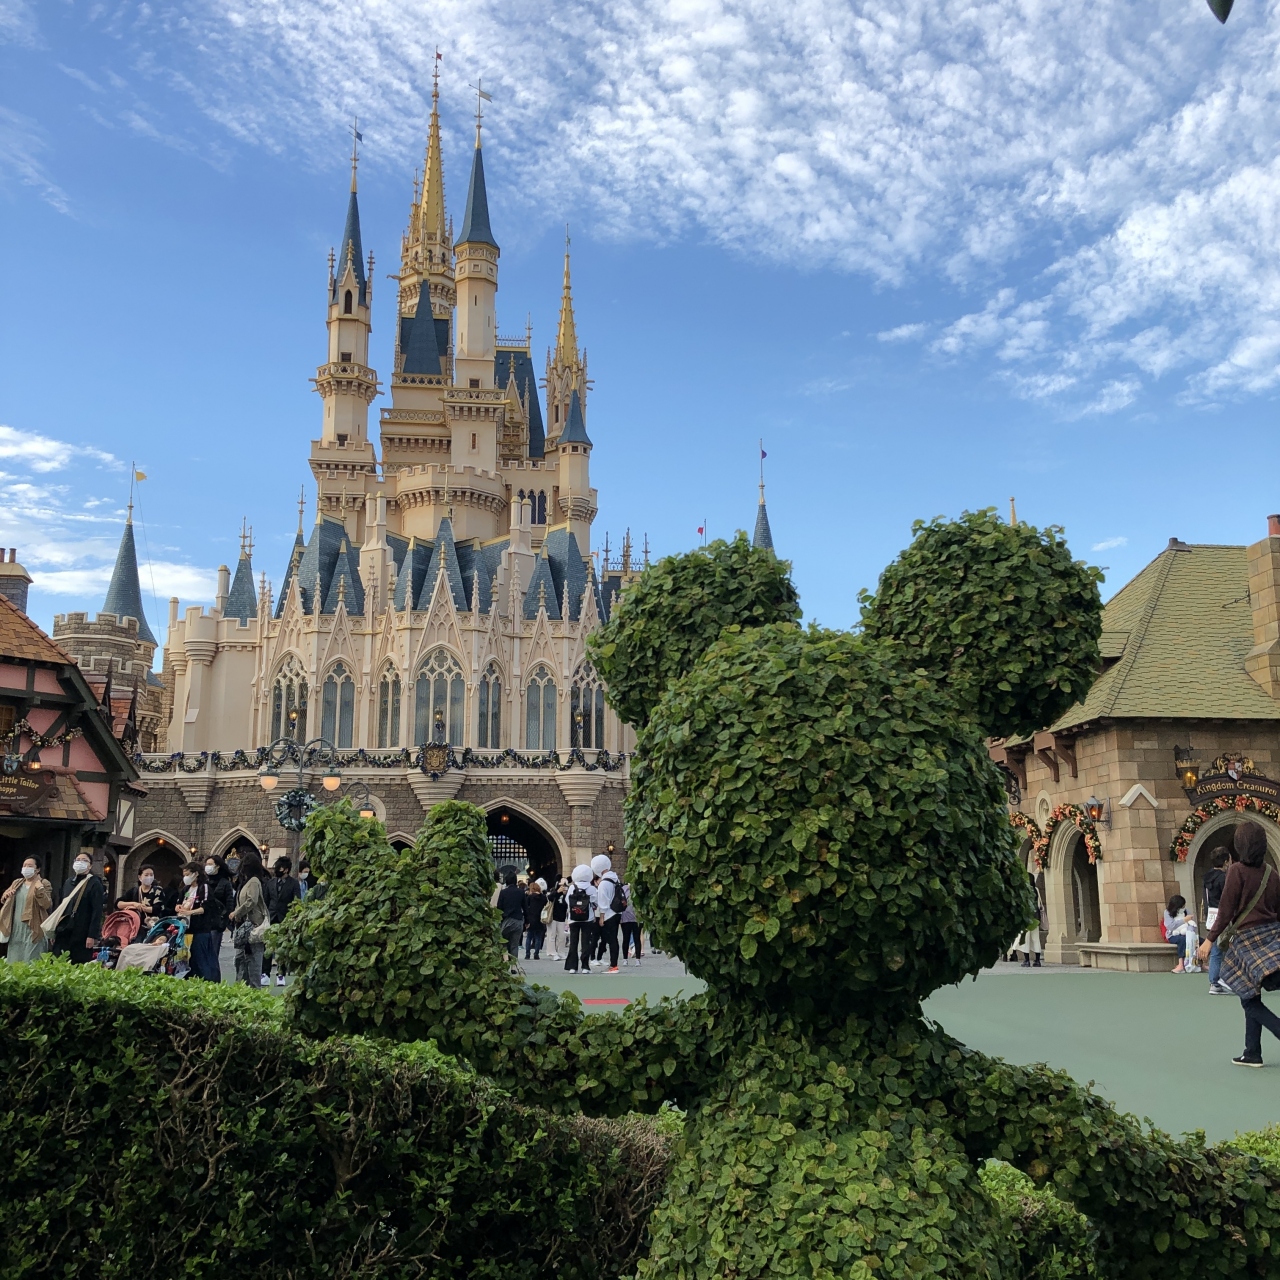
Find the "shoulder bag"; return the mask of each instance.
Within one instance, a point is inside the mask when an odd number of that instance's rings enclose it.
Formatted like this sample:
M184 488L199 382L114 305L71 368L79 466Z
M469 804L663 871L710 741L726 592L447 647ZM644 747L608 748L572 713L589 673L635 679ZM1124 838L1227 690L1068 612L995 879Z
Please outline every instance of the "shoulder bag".
M1272 867L1268 863L1264 869L1263 877L1257 890L1247 905L1220 934L1217 940L1217 946L1222 954L1227 952L1239 929L1239 922L1247 919L1261 900L1272 873Z
M53 939L62 920L70 912L74 912L74 906L89 883L90 875L86 874L77 888L58 905L42 923L41 928L46 939Z

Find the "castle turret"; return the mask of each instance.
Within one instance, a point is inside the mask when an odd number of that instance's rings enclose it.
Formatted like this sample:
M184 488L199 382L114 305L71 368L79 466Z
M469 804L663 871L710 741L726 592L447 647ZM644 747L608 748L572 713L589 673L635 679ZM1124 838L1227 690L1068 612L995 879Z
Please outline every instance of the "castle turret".
M357 155L353 141L350 193L346 221L338 254L330 259L328 319L328 361L317 369L315 385L324 402L321 437L313 443L310 465L319 487L319 512L343 520L354 538L363 535L365 494L376 482L376 461L368 435L368 410L379 390L376 373L369 365L373 257L363 258L357 188Z
M582 412L586 411L587 379L585 353L579 351L572 293L569 242L566 236L562 293L556 343L553 351L548 354L546 378L549 441L554 442L567 425L572 395L577 392Z
M457 311L457 331L455 349L455 382L459 388L492 389L494 385L494 362L496 350L496 302L499 250L490 225L481 140L480 115L477 111L476 139L464 218L456 249Z

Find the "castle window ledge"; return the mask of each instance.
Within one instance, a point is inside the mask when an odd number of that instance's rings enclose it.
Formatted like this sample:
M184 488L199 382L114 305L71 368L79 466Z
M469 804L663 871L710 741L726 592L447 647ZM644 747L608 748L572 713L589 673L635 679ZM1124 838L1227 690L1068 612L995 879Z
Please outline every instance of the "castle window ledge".
M398 372L392 375L392 386L445 386L445 381L443 375L436 375Z

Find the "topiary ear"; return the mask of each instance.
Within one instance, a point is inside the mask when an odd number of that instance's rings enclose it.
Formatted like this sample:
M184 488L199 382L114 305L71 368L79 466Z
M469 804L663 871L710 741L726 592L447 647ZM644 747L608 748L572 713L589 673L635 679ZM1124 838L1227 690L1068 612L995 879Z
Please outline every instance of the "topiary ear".
M987 735L1008 736L1047 727L1086 694L1100 667L1098 640L1101 630L1100 570L1073 559L1059 529L1004 523L991 508L950 521L915 522L913 543L883 572L874 597L863 594L862 628L869 637L895 642L907 651L907 661L941 679Z
M665 558L644 571L615 604L610 621L589 640L590 655L606 685L608 700L624 721L636 727L642 727L670 682L683 676L728 627L744 628L799 620L798 597L788 575L789 566L766 549L752 547L742 532L730 544L720 539L705 548Z

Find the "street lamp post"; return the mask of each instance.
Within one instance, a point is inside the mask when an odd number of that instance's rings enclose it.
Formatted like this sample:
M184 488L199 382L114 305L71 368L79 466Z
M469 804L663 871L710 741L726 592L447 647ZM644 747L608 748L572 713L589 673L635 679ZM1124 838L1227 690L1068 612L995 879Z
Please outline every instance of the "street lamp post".
M317 737L301 745L288 736L277 739L265 749L266 759L258 774L261 787L269 794L278 786L280 779L280 768L296 760L298 773L294 791L305 791L304 769L308 761L322 760L324 765L320 783L325 791L332 793L341 786L342 778L337 762L337 749L325 738ZM291 839L291 853L297 852ZM281 825L286 826L285 819L281 818ZM297 817L302 816L300 807Z

